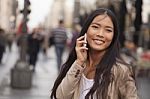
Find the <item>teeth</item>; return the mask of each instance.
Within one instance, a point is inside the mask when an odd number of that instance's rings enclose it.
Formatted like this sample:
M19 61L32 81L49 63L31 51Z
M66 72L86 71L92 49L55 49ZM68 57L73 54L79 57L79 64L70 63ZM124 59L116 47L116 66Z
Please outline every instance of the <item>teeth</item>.
M102 44L104 42L99 40L95 40L93 41L97 44Z

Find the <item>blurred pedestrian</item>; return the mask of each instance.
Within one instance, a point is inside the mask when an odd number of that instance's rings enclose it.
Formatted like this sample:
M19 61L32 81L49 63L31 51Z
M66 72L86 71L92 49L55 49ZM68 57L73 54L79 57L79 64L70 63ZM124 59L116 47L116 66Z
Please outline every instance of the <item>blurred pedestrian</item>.
M30 34L29 35L27 40L28 44L27 42L28 46L28 50L29 60L29 65L33 67L33 71L35 71L36 61L37 63L38 54L40 50L41 44L43 39L41 35L40 34L40 30L39 32L38 28L33 29L33 32Z
M75 23L73 27L72 37L70 46L72 49L74 45L79 34L81 30L81 28L80 24L76 23Z
M5 33L4 29L0 28L0 64L2 64L2 60L4 52L5 52L6 40Z
M48 33L50 32L47 31L43 28L42 27L41 32L43 39L42 44L42 48L43 56L45 57L44 60L48 58L48 54L47 53L49 47L48 43L49 43L48 39L49 41L49 34Z
M125 41L124 46L121 50L122 56L126 62L135 66L135 64L137 60L137 47L134 43L133 41L128 39L128 40Z
M65 27L64 26L64 21L62 20L59 21L59 26L55 28L51 31L51 36L53 39L54 44L55 48L55 49L57 60L58 71L60 68L60 66L62 62L62 58L65 47L67 40L67 32Z
M11 51L13 40L14 42L14 34L10 33L7 35L7 42L9 50L10 51Z
M62 68L59 75L54 84L51 95L51 99L138 99L137 91L135 81L134 75L132 71L131 66L127 64L120 58L119 47L119 42L118 40L119 34L117 21L115 16L111 11L107 9L99 8L90 14L90 15L86 21L80 33L79 37L76 41L76 45L75 45L73 50L71 51L68 59Z

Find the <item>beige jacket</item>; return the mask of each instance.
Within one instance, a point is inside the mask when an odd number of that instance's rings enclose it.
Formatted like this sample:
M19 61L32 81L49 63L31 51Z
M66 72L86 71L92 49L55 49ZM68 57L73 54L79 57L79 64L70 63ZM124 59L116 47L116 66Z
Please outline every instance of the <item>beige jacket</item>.
M117 67L115 64L112 70L114 74L115 78L115 79L110 85L108 91L108 98L105 99L139 99L137 94L137 90L136 88L134 79L132 77L132 73L128 67L118 63ZM80 87L79 87L81 75L83 73L84 69L84 68L77 64L76 61L75 61L72 66L69 70L65 77L62 81L60 85L59 85L57 90L56 95L58 99L79 99L80 91ZM121 97L118 97L119 96Z

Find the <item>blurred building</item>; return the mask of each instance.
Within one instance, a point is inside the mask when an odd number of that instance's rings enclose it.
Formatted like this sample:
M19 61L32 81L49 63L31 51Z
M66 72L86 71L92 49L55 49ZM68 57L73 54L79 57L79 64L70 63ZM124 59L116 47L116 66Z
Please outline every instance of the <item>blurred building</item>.
M79 21L79 19L77 19L81 16L79 15L84 15L85 13L89 13L93 10L97 8L96 7L95 4L96 0L53 0L53 2L50 8L51 9L49 13L49 14L45 20L45 22L44 22L46 27L49 28L51 28L52 26L52 28L57 26L59 18L60 19L64 19L66 27L70 28L70 26L71 28L74 21Z
M144 23L148 23L149 20L150 22L150 0L143 0L143 12L142 13L143 17L143 21Z
M0 26L5 29L8 30L15 28L16 20L16 10L18 6L18 1L16 0L0 0Z
M46 28L52 28L57 26L58 24L58 20L63 19L65 22L66 27L70 27L72 24L73 10L74 3L73 0L53 0L53 1L50 7L50 11L46 18L44 23Z
M63 18L67 27L71 28L74 22L79 22L81 26L86 18L91 12L92 11L99 7L101 7L110 8L114 10L117 16L117 17L119 16L122 18L120 12L121 14L122 10L120 11L121 4L123 0L58 0L53 0L53 2L50 7L51 10L50 10L49 14L45 20L44 25L47 28L52 28L58 25L57 24L58 20ZM130 33L135 31L133 24L133 23L135 19L135 2L136 0L124 0L125 1L126 1L126 14L122 16L126 17L125 18L124 27L123 31L127 37L132 37L132 33ZM143 23L147 23L148 22L148 18L150 18L150 0L143 0L142 9L142 19ZM118 19L122 20L122 19L118 18Z

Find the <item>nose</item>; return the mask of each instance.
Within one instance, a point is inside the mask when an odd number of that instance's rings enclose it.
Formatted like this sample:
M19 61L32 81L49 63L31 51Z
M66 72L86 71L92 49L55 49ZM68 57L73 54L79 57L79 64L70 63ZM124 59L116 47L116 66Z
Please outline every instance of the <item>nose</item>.
M97 34L97 36L104 37L104 30L102 29L100 29Z

